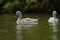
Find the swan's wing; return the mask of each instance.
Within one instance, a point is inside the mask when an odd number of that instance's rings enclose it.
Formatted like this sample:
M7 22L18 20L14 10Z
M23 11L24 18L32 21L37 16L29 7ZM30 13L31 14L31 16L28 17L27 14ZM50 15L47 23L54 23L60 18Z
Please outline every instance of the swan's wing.
M38 19L30 19L30 24L38 24Z
M32 19L30 18L22 18L26 20L28 19Z
M51 18L49 18L48 21L50 23Z
M50 17L48 20L49 23L53 22L53 17Z
M24 24L38 24L38 19L34 19L28 18L23 18L22 20Z

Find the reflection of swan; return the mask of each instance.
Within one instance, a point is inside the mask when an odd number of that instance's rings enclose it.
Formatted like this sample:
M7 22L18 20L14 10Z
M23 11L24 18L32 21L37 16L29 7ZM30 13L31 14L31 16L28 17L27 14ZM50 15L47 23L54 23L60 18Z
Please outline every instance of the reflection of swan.
M38 19L37 19L25 18L22 19L22 15L20 11L17 11L16 14L17 17L18 15L18 18L16 22L18 24L22 23L23 24L38 24Z

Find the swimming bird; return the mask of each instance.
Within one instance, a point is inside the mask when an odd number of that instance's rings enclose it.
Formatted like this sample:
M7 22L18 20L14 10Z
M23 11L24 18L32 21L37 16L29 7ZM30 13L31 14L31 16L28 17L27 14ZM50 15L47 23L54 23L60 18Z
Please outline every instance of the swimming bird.
M53 26L53 30L56 31L58 30L56 29L58 22L58 18L56 18L57 12L55 10L52 12L53 16L54 17L50 17L48 21L50 26Z
M22 18L22 14L21 11L17 11L16 14L17 17L18 15L18 18L16 22L18 24L38 24L38 19L26 18Z

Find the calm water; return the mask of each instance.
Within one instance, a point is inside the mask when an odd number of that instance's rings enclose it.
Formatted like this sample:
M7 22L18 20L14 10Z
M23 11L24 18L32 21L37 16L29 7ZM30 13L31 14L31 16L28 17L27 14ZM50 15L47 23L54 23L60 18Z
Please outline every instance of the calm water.
M32 15L34 16L31 16L31 18L35 18L39 19L38 25L36 27L26 28L22 28L22 30L20 34L18 35L22 36L22 40L53 40L53 34L52 30L47 21L50 16L45 16L39 15L41 16L36 15ZM17 40L16 30L17 32L16 27L16 22L15 24L16 20L17 19L13 16L15 15L10 14L1 14L0 17L0 40ZM57 35L58 40L60 40L60 31L59 31L56 33ZM57 29L60 30L60 24L59 22ZM28 17L30 17L29 15ZM26 15L25 16L26 18Z

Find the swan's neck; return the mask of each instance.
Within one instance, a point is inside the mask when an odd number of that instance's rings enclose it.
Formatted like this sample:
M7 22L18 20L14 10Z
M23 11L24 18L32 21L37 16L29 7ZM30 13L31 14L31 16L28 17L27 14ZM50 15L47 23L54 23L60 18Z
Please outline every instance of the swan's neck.
M23 18L19 17L17 18L20 20Z
M22 14L20 14L19 16L18 14L18 19L20 19L21 21L22 17Z
M54 13L53 17L56 18L56 15Z

